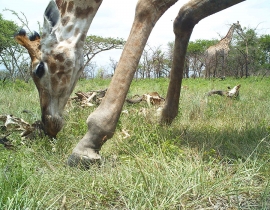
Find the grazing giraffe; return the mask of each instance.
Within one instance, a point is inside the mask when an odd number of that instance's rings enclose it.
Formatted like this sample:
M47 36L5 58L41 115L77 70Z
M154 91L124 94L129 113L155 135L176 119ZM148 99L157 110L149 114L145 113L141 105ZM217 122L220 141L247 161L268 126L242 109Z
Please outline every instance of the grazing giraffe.
M29 40L24 32L19 33L16 37L17 41L28 49L32 62L32 76L39 92L42 115L42 121L44 125L44 131L50 136L55 137L62 127L62 112L69 96L75 85L82 70L82 49L86 34L92 20L100 5L103 0L58 0L49 3L44 15L44 26L43 33L41 38L36 34ZM138 0L136 8L134 21L129 36L125 45L116 70L106 94L101 103L95 111L91 113L87 119L88 131L75 147L68 160L68 164L72 166L84 165L86 168L93 162L99 161L101 159L99 152L103 144L114 135L116 127L127 93L148 38L153 28L158 20L168 8L172 6L178 0ZM178 111L180 92L186 51L189 40L194 27L201 19L241 2L245 0L189 0L180 10L174 22L175 43L173 61L173 66L171 70L171 77L165 103L161 115L161 123L170 124L177 115Z
M23 29L15 37L18 43L22 45L27 49L32 61L31 66L31 75L35 83L39 93L40 103L42 114L42 120L45 133L53 137L60 131L63 125L62 113L69 97L70 96L83 69L83 45L90 25L102 1L101 0L87 1L86 5L84 1L60 0L50 1L44 13L44 21L42 37L35 32L29 39Z
M209 47L206 51L206 75L205 73L206 78L210 77L210 74L213 73L213 76L216 77L217 71L218 62L220 57L222 58L222 66L221 72L224 74L222 75L225 79L225 73L227 61L228 54L230 50L230 45L235 29L241 31L242 31L241 24L240 26L239 21L236 22L238 23L233 23L228 32L227 31L227 35L218 42L218 43L214 45ZM212 69L212 73L211 71Z

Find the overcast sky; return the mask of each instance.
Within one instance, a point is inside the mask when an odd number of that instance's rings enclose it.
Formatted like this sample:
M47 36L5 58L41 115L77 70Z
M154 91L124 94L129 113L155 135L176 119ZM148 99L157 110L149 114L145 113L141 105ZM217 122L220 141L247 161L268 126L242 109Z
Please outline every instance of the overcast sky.
M206 18L201 21L195 26L191 39L193 41L199 39L219 39L221 35L222 37L225 36L231 24L239 21L242 27L253 28L257 28L257 32L261 34L270 34L270 0L248 0ZM89 34L97 35L107 37L122 38L126 40L129 34L134 15L137 0L103 0L103 2L89 30ZM22 12L28 18L30 29L38 31L37 21L43 24L43 14L49 1L50 0L0 0L0 9L5 19L13 20L20 25L13 14L7 11L3 11L5 8L13 10L18 13ZM182 5L189 1L187 0L179 0L176 4L171 7L161 18L156 25L151 34L148 43L151 46L155 47L162 46L165 50L167 43L174 40L173 27L173 21ZM110 57L115 60L119 59L122 50L113 50L99 55L95 60L98 66L106 68L109 62Z

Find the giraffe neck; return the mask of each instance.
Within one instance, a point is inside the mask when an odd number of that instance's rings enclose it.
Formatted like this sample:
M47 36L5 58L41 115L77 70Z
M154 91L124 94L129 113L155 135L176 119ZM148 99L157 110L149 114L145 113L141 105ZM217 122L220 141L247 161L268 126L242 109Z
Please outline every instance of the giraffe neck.
M233 35L235 28L235 27L236 26L232 25L229 30L227 34L220 42L226 45L230 45Z
M61 42L61 41L65 40L73 46L71 47L79 48L81 49L87 34L87 32L96 13L102 1L103 0L87 1L61 0L57 0L56 2L60 12L61 20L55 32L57 40Z

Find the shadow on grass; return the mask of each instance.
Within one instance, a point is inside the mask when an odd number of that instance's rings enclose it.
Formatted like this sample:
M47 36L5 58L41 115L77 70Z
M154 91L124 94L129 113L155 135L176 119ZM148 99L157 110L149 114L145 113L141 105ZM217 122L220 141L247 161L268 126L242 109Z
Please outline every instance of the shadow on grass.
M165 139L173 139L174 144L181 148L184 147L197 150L201 152L207 156L211 156L215 158L222 159L236 160L240 159L244 161L249 158L256 153L256 157L264 159L270 159L270 143L269 128L266 126L247 127L240 129L234 129L230 127L226 127L220 128L205 126L200 125L199 127L189 126L184 126L181 128L173 128L163 127L160 131L160 135Z

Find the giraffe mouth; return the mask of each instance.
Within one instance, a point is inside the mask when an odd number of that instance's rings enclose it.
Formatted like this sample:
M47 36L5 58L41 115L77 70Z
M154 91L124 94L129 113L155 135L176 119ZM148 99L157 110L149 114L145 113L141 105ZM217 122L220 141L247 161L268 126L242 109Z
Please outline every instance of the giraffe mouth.
M51 137L56 137L56 136L61 129L62 129L64 122L62 117L58 115L54 116L50 115L44 115L46 116L42 118L42 121L44 126L44 130L45 134Z

